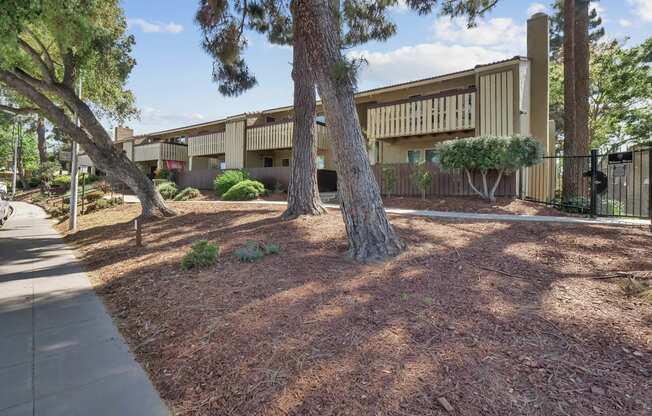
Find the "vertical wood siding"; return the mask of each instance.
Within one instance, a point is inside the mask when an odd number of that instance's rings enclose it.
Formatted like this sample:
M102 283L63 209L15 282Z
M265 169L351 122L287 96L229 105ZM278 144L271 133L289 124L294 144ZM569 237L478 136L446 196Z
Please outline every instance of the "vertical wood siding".
M290 121L254 127L247 128L247 151L267 150L288 148L292 148L293 122ZM326 127L317 123L315 125L315 134L317 138L318 149L328 149L327 131Z
M514 76L512 71L504 71L480 76L479 88L480 100L480 134L484 135L505 136L515 134L514 123Z
M213 133L205 135L190 137L188 139L188 157L225 153L225 132L221 132L219 133Z
M167 143L152 143L148 144L134 146L134 161L138 162L142 161L165 160L170 160L187 162L187 147L182 145Z
M225 163L227 169L240 169L244 167L245 124L243 120L231 121L226 124L225 143Z
M476 92L471 90L455 94L439 95L401 102L390 103L371 107L367 110L367 135L370 140L396 137L409 136L474 129L475 125Z

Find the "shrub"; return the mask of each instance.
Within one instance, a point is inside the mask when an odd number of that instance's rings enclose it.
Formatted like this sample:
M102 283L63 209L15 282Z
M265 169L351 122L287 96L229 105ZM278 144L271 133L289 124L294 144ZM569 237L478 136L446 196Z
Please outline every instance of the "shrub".
M259 260L263 258L265 254L261 247L259 243L255 241L248 241L244 246L239 248L235 251L235 255L240 261L245 262L254 262Z
M228 170L223 173L215 178L214 183L214 188L218 196L224 194L232 188L236 184L248 179L248 175L245 171L239 170Z
M425 201L426 193L432 182L433 178L432 172L428 171L424 163L420 163L415 166L414 170L412 173L412 180L414 181L421 192L422 198Z
M279 254L280 250L280 246L278 244L272 243L268 243L264 245L263 246L263 251L265 255Z
M200 196L200 192L196 188L188 187L179 192L174 198L174 201L186 201L191 200Z
M86 201L90 203L91 203L100 199L103 198L103 194L100 192L94 192L86 195L85 196Z
M260 182L252 180L245 180L238 183L232 187L225 193L221 196L223 200L233 200L235 201L252 200L265 193L264 185Z
M441 165L446 169L461 169L465 171L470 188L484 199L495 202L495 192L504 174L509 174L517 169L534 165L542 161L543 150L541 144L534 138L518 136L500 137L486 136L472 138L456 139L443 142L438 147ZM471 172L479 172L483 178L483 185L480 190L473 184ZM487 173L491 170L498 171L498 177L491 188L487 188Z
M171 182L166 182L156 187L158 188L157 189L161 195L165 200L173 199L176 195L178 191L178 190L175 184Z
M396 173L394 168L389 168L387 167L382 169L382 191L389 197L395 191L396 181Z
M108 208L113 205L111 200L105 199L104 198L97 200L95 203L95 208L98 210Z
M34 176L30 178L29 182L29 186L32 188L38 187L41 183L41 182L40 178Z
M71 179L70 175L60 175L53 178L52 184L56 187L65 188L69 188L70 186Z
M553 204L559 207L560 210L564 212L582 214L590 214L591 212L590 198L582 196L577 196L564 200L557 198L553 200ZM618 216L623 215L625 211L625 206L621 201L608 199L604 200L598 198L596 210L598 215L602 215L609 216L609 215Z
M184 270L188 270L192 268L207 267L215 263L219 254L219 246L210 243L206 240L198 240L193 243L190 251L182 259L181 265Z
M171 182L170 180L166 179L153 179L153 182L155 186L158 186L162 184Z
M162 179L169 180L170 176L170 171L165 168L161 168L163 169L157 169L155 172L155 178L158 179Z

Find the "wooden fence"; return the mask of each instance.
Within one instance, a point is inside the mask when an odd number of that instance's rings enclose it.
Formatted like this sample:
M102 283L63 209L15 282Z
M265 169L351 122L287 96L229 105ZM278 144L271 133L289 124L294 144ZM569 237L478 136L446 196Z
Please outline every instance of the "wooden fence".
M416 166L408 163L400 164L377 164L373 166L373 172L383 194L390 194L394 196L420 196L421 192L412 176ZM463 196L476 195L469 185L466 175L461 171L445 171L435 164L428 163L425 168L433 174L432 184L426 191L426 196ZM515 173L504 177L496 190L496 196L517 196L516 177ZM388 184L383 182L383 169L388 169L394 172L395 182L394 189L388 189ZM474 185L480 190L482 185L482 176L477 172L473 177ZM493 185L497 174L493 172L488 175L488 186Z

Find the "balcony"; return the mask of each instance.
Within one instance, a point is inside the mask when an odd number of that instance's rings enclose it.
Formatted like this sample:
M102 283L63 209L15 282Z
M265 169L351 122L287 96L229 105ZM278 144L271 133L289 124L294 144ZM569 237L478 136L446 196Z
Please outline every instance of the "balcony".
M64 162L72 161L71 160L72 155L71 153L71 149L60 149L58 155L58 160Z
M138 162L164 160L170 160L186 162L188 154L188 149L185 145L169 143L161 143L152 143L133 146L133 153L134 154L133 161Z
M89 156L82 152L78 153L78 166L95 166ZM72 156L71 149L60 149L58 156L58 160L62 162L71 162Z
M367 115L367 134L369 139L375 140L470 130L475 129L476 122L475 118L476 98L475 89L471 89L416 98L380 104L369 108Z
M293 122L291 121L284 122L274 123L261 126L247 128L246 143L246 149L250 151L292 148ZM327 131L326 126L320 123L315 123L315 133L317 140L318 149L328 149Z
M205 135L190 137L188 139L188 157L199 156L213 155L218 154L225 153L225 132L218 133L213 133Z

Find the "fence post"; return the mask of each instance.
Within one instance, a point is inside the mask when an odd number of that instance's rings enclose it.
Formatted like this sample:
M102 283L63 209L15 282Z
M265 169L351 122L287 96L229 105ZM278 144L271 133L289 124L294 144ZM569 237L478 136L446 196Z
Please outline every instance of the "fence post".
M134 223L136 234L136 246L141 248L142 244L142 226L141 221L135 218Z
M591 217L595 217L597 213L597 194L596 190L597 186L597 175L598 169L597 165L598 161L598 156L597 149L591 149L591 167L590 200L590 213Z
M84 211L84 207L85 189L85 173L82 173L82 185L81 204L81 215L83 215Z

